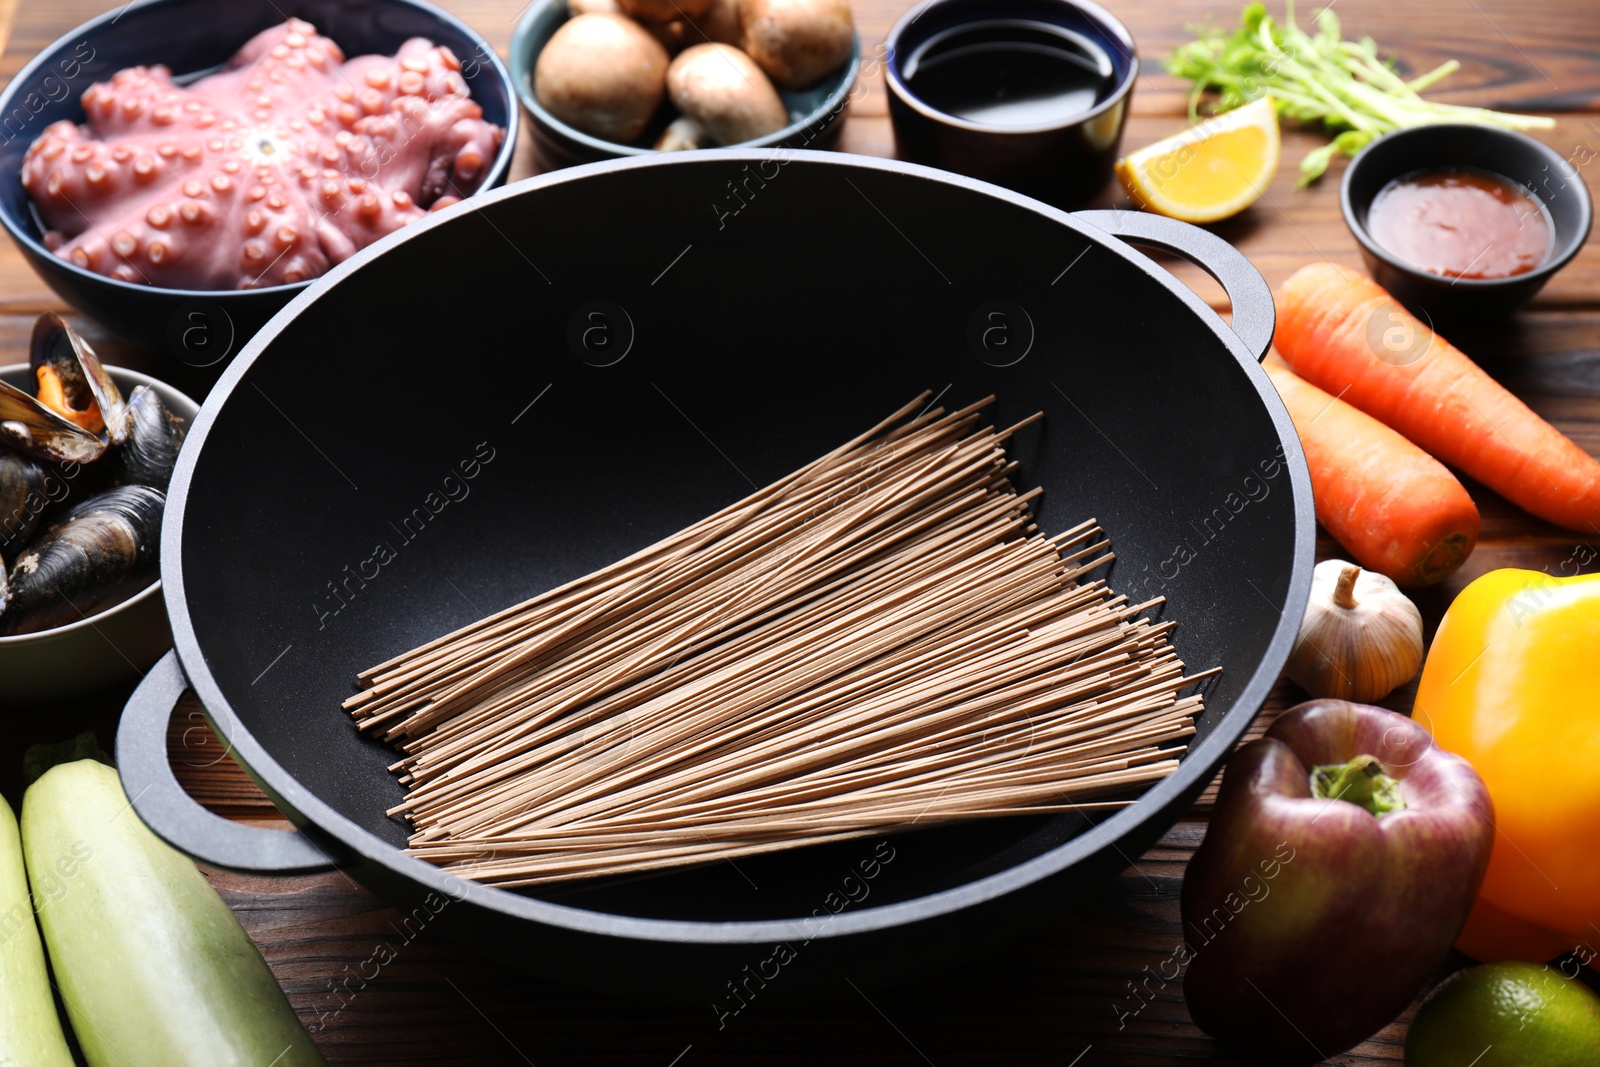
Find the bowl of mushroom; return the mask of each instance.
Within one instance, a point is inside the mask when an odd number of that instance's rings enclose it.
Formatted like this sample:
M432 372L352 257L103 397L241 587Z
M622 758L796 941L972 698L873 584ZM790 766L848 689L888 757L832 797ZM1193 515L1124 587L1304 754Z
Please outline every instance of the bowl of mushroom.
M657 151L730 146L824 148L836 140L860 65L860 46L848 0L535 0L517 24L509 53L516 92L530 116L540 166L550 168Z

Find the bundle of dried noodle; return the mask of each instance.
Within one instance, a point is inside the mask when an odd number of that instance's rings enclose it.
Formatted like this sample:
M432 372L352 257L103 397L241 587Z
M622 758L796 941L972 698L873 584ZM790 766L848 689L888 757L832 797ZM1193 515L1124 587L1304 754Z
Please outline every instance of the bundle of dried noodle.
M1145 612L1088 575L1113 557L1093 520L1049 538L1039 531L1004 448L1011 433L979 425L980 403L958 411L923 410L926 394L859 437L711 516L616 563L371 668L346 706L361 727L399 745L407 798L398 808L414 825L410 851L465 877L508 887L653 869L989 816L1117 806L1174 769L1201 703L1167 639L1171 623L1151 623Z

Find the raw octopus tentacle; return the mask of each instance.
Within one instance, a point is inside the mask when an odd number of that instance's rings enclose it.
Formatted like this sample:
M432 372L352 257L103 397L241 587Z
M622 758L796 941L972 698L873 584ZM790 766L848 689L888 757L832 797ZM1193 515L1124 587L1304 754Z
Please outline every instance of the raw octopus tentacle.
M483 120L451 51L419 37L405 42L394 57L362 56L346 61L340 48L304 21L293 19L256 35L220 72L179 87L164 66L129 68L84 91L86 127L62 120L47 127L26 153L22 179L47 227L44 243L63 259L119 280L183 289L249 289L310 279L404 224L477 191L504 139L504 130Z

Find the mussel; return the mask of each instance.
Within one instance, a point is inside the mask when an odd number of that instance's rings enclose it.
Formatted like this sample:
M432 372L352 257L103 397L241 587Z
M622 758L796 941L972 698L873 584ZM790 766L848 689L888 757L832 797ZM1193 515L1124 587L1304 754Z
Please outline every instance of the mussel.
M38 525L48 502L45 496L45 470L31 459L16 453L0 451L0 560L14 559L17 553L27 542Z
M146 485L165 491L186 433L185 422L168 409L157 392L148 386L140 385L131 394L127 403L128 426L125 441L109 451L102 464L107 467L112 485Z
M53 462L88 463L100 457L107 449L107 442L100 437L66 420L26 392L0 380L0 448L8 448L40 461Z
M128 415L120 391L89 344L56 314L47 312L36 320L30 344L30 364L37 386L36 396L41 403L74 424L92 433L104 433L111 444L121 444L127 435Z
M13 561L10 569L9 600L0 616L0 634L8 635L38 632L83 618L108 599L146 584L156 568L160 525L165 502L165 493L147 486L131 485L110 489L69 509L49 524L48 529Z
M122 395L90 347L58 316L49 312L38 318L32 335L30 362L37 384L38 396L0 381L0 445L42 462L89 463L99 458L109 446L122 443L128 436L129 415Z

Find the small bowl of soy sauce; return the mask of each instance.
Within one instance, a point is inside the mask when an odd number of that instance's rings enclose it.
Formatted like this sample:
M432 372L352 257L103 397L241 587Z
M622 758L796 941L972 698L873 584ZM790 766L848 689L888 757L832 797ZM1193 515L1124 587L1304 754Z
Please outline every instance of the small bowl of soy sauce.
M1475 125L1445 124L1401 130L1374 141L1346 167L1341 188L1342 210L1372 277L1401 302L1435 320L1469 320L1506 314L1536 294L1582 247L1591 228L1593 208L1586 184L1574 166L1553 149L1524 134Z
M886 75L890 114L900 158L992 181L1064 208L1080 207L1103 189L1111 177L1138 68L1133 38L1118 20L1089 0L926 0L898 20L887 38Z

